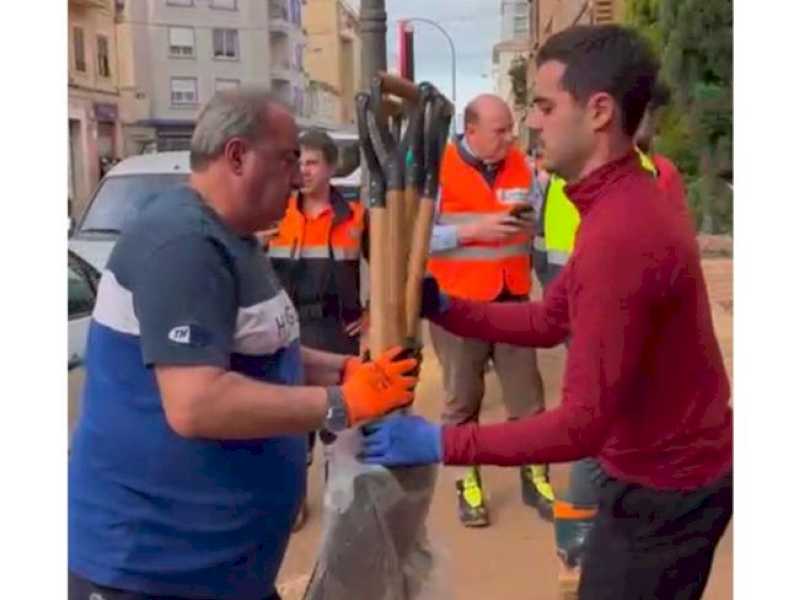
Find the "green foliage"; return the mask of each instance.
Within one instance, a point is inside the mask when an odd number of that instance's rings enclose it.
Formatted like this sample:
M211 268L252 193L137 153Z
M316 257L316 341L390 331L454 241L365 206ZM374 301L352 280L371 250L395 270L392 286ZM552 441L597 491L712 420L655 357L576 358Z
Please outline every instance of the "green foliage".
M527 60L522 56L517 56L512 61L508 73L511 80L512 91L514 98L514 102L517 107L522 107L527 106Z
M719 173L732 172L732 42L732 0L626 0L625 21L648 38L660 56L662 63L661 76L672 88L674 104L663 112L659 134L655 143L658 151L672 158L685 178L690 203L700 226L718 231L732 231L732 194L728 186L719 179Z

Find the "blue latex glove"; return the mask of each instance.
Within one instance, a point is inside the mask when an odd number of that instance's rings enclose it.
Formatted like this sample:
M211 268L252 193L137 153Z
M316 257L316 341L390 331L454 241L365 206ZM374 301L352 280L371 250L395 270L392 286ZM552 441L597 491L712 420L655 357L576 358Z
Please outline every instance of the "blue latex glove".
M405 466L438 463L442 460L442 445L441 426L430 422L419 416L413 415L394 415L361 427L364 437L360 459L367 464L378 464L386 466Z
M424 318L430 318L446 311L449 307L450 301L448 296L441 291L435 278L428 276L422 281L422 293L421 316Z

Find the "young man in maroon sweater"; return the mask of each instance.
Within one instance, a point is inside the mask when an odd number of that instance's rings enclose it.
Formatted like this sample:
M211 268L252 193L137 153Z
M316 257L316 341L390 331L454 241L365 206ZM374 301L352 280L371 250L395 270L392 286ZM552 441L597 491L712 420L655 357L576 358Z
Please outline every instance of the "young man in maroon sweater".
M646 42L630 29L608 25L571 28L551 37L537 54L536 97L528 125L539 133L544 155L544 167L569 181L566 192L581 213L581 225L571 259L540 302L504 304L470 302L441 294L434 279L425 280L423 315L457 335L525 346L552 347L571 337L560 407L525 419L491 425L471 424L442 428L417 416L396 416L365 427L364 461L391 466L426 463L514 465L573 461L596 456L601 467L599 512L583 558L579 596L582 600L699 599L704 589L716 546L732 515L732 414L729 405L729 384L714 331L698 248L690 224L667 204L654 179L641 168L632 140L651 95L659 66Z

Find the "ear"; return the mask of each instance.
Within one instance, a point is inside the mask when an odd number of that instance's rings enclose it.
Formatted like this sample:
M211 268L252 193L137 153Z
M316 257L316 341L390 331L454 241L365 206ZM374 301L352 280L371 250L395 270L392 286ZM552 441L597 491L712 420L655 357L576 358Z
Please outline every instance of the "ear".
M586 107L589 120L594 131L598 131L607 128L613 120L616 115L616 105L614 99L607 93L601 92L592 95L589 99Z
M243 171L244 156L247 151L247 143L242 138L232 137L226 144L224 148L224 155L227 163L234 174L241 175Z

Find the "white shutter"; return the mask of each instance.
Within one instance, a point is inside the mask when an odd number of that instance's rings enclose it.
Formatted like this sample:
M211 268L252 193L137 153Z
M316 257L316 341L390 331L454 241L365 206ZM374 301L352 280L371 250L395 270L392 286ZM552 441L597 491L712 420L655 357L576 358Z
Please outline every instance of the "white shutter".
M169 34L170 46L175 46L194 47L194 33L193 29L184 27L171 27L169 30Z

